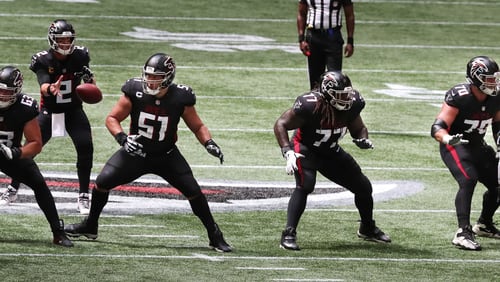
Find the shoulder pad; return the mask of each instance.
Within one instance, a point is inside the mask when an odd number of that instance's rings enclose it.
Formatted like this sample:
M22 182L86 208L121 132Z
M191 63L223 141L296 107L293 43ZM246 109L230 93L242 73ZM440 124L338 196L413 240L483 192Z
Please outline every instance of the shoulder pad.
M175 96L179 98L176 98L182 100L185 105L191 106L196 104L196 96L192 88L189 86L181 84L176 84L172 83L169 87L169 90L171 86L173 88L172 92L177 93ZM168 91L167 94L168 96Z
M449 105L454 107L458 107L461 105L466 105L469 103L469 99L473 96L471 92L470 85L471 84L464 83L456 85L447 91L445 95L445 102Z

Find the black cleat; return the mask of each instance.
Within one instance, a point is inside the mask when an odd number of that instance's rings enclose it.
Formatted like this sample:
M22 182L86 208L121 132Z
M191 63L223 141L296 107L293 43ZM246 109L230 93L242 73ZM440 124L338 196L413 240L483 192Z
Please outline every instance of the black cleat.
M209 233L208 236L210 241L209 246L213 249L218 252L231 252L232 250L231 246L224 241L223 235L217 224L215 224L215 231Z
M74 246L72 242L66 235L64 231L64 224L63 220L59 220L59 230L53 232L53 243L56 245L58 245L66 247L72 247Z
M293 250L297 251L301 249L299 247L296 243L296 229L293 227L287 227L282 233L280 245L281 248L289 250Z
M480 219L472 228L472 230L477 236L484 237L492 238L496 239L500 239L500 231L496 228L494 223L491 221L487 222Z
M72 247L74 246L72 242L66 235L64 232L57 233L53 235L53 242L55 245L59 245L65 247Z
M97 239L98 235L97 234L98 229L96 225L96 227L89 227L87 224L87 218L85 218L81 223L71 224L68 225L64 227L64 230L67 235L71 237L79 237L84 236L90 239Z
M361 224L359 230L358 228L357 235L358 237L368 241L372 241L380 243L391 243L391 238L387 235L376 226L374 225L370 227L366 226L363 226L363 224Z

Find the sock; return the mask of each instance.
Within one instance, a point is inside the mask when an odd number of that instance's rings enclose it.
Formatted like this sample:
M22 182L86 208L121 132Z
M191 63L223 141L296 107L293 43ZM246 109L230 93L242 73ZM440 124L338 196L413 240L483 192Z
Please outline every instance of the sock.
M216 228L214 219L209 208L207 200L204 194L200 193L200 194L190 199L189 200L190 205L194 214L200 219L207 230L209 232L213 232Z
M96 189L92 189L92 196L90 210L89 215L87 221L87 225L92 226L97 226L99 217L103 209L107 203L109 198L109 192L101 192Z

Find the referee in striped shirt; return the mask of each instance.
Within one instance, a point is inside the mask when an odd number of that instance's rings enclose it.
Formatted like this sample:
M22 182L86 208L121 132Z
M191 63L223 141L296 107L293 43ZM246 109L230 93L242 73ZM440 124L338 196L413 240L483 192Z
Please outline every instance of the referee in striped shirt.
M325 71L342 70L343 50L344 40L341 32L342 22L342 11L344 11L347 35L347 43L344 49L344 53L346 57L350 57L354 51L353 37L355 26L355 21L354 10L352 0L299 0L297 19L298 39L302 53L307 56L310 86L312 90L318 85L320 77Z

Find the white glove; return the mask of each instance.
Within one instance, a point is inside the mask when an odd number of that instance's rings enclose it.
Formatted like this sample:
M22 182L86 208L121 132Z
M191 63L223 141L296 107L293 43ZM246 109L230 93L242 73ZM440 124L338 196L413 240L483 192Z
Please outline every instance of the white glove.
M359 148L364 149L372 149L374 148L373 144L371 140L366 138L362 138L358 139L354 139L352 140Z
M498 171L497 181L499 185L498 188L499 191L497 192L500 192L500 161L497 166L497 173ZM498 203L500 203L500 194L498 194Z
M445 144L451 145L452 146L464 144L468 144L469 142L468 140L464 139L462 139L463 135L463 134L448 135L448 134L443 136L442 141Z
M139 135L128 135L125 143L123 146L126 152L133 156L137 155L140 156L145 157L145 153L142 152L143 145L141 143L137 142L137 139L141 136Z
M289 175L293 175L296 170L298 169L297 164L297 159L305 157L304 155L299 153L296 153L292 150L288 150L284 155L285 158L287 163L286 164L286 173Z
M20 157L21 155L21 151L19 148L15 147L11 148L7 146L3 143L1 143L0 146L0 150L3 155L9 160L16 159Z

